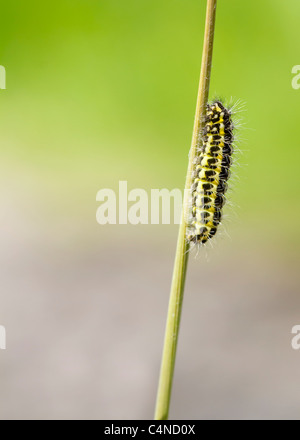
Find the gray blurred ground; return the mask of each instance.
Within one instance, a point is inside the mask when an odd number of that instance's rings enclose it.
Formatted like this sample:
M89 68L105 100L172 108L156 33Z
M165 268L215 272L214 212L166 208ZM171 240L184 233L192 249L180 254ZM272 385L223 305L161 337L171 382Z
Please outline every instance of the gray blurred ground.
M7 351L0 350L0 419L98 418L103 419L152 418L153 414L176 236L152 242L147 238L146 229L141 229L135 240L114 237L112 226L107 229L108 240L99 235L99 225L94 225L90 235L96 237L94 245L84 246L84 235L79 244L77 233L63 224L54 226L58 235L51 240L51 231L41 226L31 231L29 223L5 217L1 235L1 272L0 323L7 329ZM239 418L299 418L300 398L300 353L291 349L291 327L300 323L300 298L298 288L298 268L291 255L276 255L242 242L237 245L225 238L217 251L208 251L209 258L190 258L180 335L170 418L192 419Z

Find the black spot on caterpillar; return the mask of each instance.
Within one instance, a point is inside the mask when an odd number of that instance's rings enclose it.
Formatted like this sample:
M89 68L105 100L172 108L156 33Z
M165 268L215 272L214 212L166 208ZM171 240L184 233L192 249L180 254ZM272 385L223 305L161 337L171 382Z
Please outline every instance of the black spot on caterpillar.
M191 197L192 199L188 223L187 236L187 241L199 244L203 244L215 235L222 218L222 209L225 203L225 194L227 190L227 181L230 176L230 168L232 161L233 125L230 110L225 108L223 104L219 101L215 101L211 104L207 104L205 123L202 135L202 145L199 150L196 161L192 178Z

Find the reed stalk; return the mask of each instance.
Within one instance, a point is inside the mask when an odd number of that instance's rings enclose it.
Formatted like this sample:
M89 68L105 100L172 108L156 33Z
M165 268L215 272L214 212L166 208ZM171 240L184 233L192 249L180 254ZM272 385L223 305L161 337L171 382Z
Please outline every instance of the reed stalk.
M179 231L173 272L166 327L160 374L157 396L155 415L155 420L164 420L168 419L173 378L182 306L189 251L189 245L186 239L187 218L188 192L192 182L192 171L203 128L206 109L208 99L212 60L215 20L217 0L207 0L204 40L200 78L195 116L193 133L185 186L182 216Z

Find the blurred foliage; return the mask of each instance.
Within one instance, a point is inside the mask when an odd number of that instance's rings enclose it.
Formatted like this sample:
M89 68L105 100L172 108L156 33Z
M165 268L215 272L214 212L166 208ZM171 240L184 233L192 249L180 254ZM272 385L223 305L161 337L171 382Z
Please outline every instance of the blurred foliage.
M47 188L56 204L59 198L94 200L97 190L103 187L116 187L119 180L127 179L129 186L146 188L183 187L191 137L201 58L205 0L126 0L77 0L15 1L1 4L0 49L0 63L7 69L7 90L0 91L1 143L3 161L6 173L25 170L41 192ZM211 89L211 96L220 95L229 100L231 96L246 103L246 112L241 113L244 125L239 132L241 155L237 169L239 180L233 196L234 203L240 206L239 215L243 222L249 222L248 233L254 235L260 226L274 241L274 234L300 237L291 223L290 229L283 225L283 210L286 206L284 221L287 222L287 212L293 212L293 220L298 214L297 198L299 189L298 107L300 91L291 89L292 66L300 64L298 29L300 6L299 0L270 0L247 2L236 0L220 0L218 5Z

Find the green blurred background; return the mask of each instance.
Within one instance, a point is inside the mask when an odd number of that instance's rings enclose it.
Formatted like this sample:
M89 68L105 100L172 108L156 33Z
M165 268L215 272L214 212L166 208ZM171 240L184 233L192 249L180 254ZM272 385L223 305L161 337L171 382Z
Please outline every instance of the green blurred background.
M7 350L0 352L2 418L152 418L177 230L175 225L101 226L96 222L96 192L103 187L117 189L119 180L128 180L128 188L183 188L192 131L203 40L205 0L143 0L86 0L16 1L1 4L0 61L7 71L7 90L0 90L1 199L2 203L0 324L5 325L8 337ZM240 114L243 124L238 133L240 153L231 198L233 207L226 209L225 233L197 259L191 258L188 277L171 412L172 418L281 418L298 417L300 402L300 354L290 348L291 327L300 322L300 300L298 296L299 209L298 194L300 189L298 128L300 91L292 88L292 66L300 64L298 27L300 15L299 0L268 0L248 2L219 0L218 4L210 95L243 100L246 109Z

